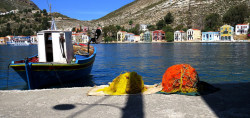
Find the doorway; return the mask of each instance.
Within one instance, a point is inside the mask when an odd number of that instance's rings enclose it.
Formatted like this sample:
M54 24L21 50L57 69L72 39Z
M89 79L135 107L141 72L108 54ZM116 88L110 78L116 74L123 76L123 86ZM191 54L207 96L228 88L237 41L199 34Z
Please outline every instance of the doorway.
M52 34L50 33L45 33L45 45L46 57L46 61L49 62L53 62L53 53L52 38Z

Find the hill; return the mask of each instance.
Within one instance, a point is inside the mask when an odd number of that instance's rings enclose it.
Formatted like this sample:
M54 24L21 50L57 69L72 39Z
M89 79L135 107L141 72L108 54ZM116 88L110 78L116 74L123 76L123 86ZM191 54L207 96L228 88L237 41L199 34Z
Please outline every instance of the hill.
M39 9L36 4L35 5L32 1L28 0L1 0L0 7L0 12L6 12L17 9L21 10L28 9L38 10Z
M32 13L32 10L30 9L26 9L22 11L20 11L17 13L12 13L5 15L1 15L0 18L0 36L15 35L23 35L28 36L33 35L38 31L42 30L47 29L50 27L50 23L48 21L52 20L51 19L46 10L35 12L37 13Z
M97 24L104 25L102 26L113 25L121 25L127 27L129 26L128 22L131 20L136 24L150 24L154 25L160 20L169 12L175 17L174 21L172 25L175 26L179 25L188 26L189 24L189 27L198 28L202 29L204 26L204 19L206 15L213 13L217 13L222 16L227 10L233 6L235 6L241 4L247 4L249 8L250 6L250 1L248 0L135 0L135 1L131 3L124 6L117 10L112 12L105 16L97 20L93 21L92 22L92 23Z

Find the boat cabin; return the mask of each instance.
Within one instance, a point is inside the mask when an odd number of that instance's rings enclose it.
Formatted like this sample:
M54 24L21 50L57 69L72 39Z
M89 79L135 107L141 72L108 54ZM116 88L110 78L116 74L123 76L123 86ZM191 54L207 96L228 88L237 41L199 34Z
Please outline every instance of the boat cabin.
M67 31L49 30L44 30L37 33L38 43L38 52L39 62L47 62L66 63L70 63L74 56L72 41L71 36L72 36L72 32L71 31Z

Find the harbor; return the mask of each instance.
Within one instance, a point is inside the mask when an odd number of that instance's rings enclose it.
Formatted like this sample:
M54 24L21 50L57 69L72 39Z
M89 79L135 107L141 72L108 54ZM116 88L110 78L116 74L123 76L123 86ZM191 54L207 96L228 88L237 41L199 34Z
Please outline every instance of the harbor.
M0 117L7 118L23 117L28 118L38 117L53 118L61 117L66 118L111 118L192 118L250 118L250 72L250 27L249 2L244 0L236 1L198 1L188 0L176 1L152 0L148 1L142 0L117 1L107 2L100 1L96 2L88 1L83 4L89 4L83 8L78 6L84 1L70 2L63 1L57 2L47 0L47 4L33 0L3 0L0 8ZM63 5L72 8L65 12ZM88 7L95 5L95 9ZM106 11L101 13L100 9Z
M236 84L214 84L215 87L219 87L220 91L211 94L200 96L190 96L173 94L171 95L158 94L142 95L105 96L86 96L91 87L70 88L54 89L46 89L26 91L21 91L17 90L11 91L0 91L0 117L24 117L28 118L35 117L63 117L67 118L76 117L87 117L91 118L100 117L104 118L115 117L136 117L140 118L144 117L146 118L159 117L189 117L187 118L198 117L208 118L215 117L249 117L250 102L248 101L249 95L250 83L240 83Z

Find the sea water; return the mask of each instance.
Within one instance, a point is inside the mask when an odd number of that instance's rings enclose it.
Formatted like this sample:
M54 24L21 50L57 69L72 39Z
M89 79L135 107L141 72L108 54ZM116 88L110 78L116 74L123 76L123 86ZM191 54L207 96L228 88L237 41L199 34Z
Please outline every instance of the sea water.
M210 83L235 83L250 82L250 43L147 43L145 44L139 43L133 44L96 44L92 45L98 50L91 74L88 78L84 78L81 80L89 80L87 81L75 82L79 84L63 85L58 85L57 87L89 86L107 84L122 73L129 71L134 71L143 77L145 84L151 84L160 83L163 75L167 68L173 65L182 63L189 64L197 70L200 80ZM23 59L26 57L32 56L37 54L37 45L32 45L30 46L0 46L0 89L22 89L27 89L27 85L19 76L16 72L11 69L8 69L8 64L13 60L18 60ZM8 83L8 88L7 87L7 81Z

